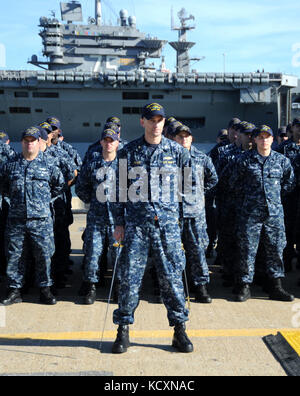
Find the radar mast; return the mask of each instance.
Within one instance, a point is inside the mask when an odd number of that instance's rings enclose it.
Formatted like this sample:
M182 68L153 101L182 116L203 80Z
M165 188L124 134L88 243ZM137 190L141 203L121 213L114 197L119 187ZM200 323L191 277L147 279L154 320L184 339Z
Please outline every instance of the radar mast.
M95 0L95 15L96 25L101 26L102 18L102 9L101 0Z
M187 42L187 31L195 29L196 25L188 25L187 22L191 20L195 21L195 17L192 15L188 15L185 9L182 8L178 15L181 24L179 27L174 25L173 8L171 12L172 13L171 24L171 29L178 32L178 42L170 42L169 44L174 48L177 53L177 73L184 73L188 74L190 71L190 62L191 60L189 56L189 50L196 44L193 42Z

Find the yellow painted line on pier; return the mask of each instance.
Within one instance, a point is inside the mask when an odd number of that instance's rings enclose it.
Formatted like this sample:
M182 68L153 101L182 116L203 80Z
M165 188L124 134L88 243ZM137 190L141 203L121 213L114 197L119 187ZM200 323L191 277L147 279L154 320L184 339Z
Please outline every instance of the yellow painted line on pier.
M298 354L300 357L300 331L289 332L281 331L281 333L282 335L291 346Z
M285 335L298 333L300 336L300 330L290 329L203 329L201 330L187 330L187 334L192 338L231 337L263 337L269 335L275 335L279 332L284 332ZM79 332L57 332L29 333L7 334L0 334L0 341L17 339L51 340L91 340L100 339L102 335L102 332L96 331L81 331ZM130 333L130 338L135 339L150 339L171 338L173 334L173 330L136 331L132 330ZM114 339L116 335L116 330L112 331L104 331L104 339Z

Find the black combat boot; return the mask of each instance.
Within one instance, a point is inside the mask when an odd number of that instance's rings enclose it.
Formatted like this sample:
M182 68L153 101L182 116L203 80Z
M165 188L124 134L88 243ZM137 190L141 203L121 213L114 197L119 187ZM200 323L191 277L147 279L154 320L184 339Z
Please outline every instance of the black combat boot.
M113 345L112 349L112 353L115 354L121 354L126 352L130 345L129 336L129 326L127 325L119 325L118 330L117 337Z
M234 290L236 295L235 297L235 301L240 302L244 302L251 298L250 285L248 284L241 284L236 286L235 286Z
M51 292L51 291L50 287L42 287L44 288L40 288L40 301L42 304L49 305L54 305L57 303L56 299Z
M87 305L93 305L96 300L96 285L92 283L88 283L90 284L87 284L86 293L84 296L84 304Z
M196 289L195 300L196 302L205 303L207 304L212 303L212 300L209 294L208 293L207 289L207 285L198 285Z
M181 324L177 324L174 328L174 334L172 344L172 346L179 350L180 352L185 353L190 353L194 351L193 345L189 339L187 335L185 330L186 328L184 323L179 323Z
M278 279L270 279L269 286L269 298L272 300L279 301L290 302L294 301L294 296L285 291L282 286L282 281L279 277Z
M16 288L9 288L7 291L6 297L2 302L2 304L6 306L22 302L22 298L21 294L20 289Z

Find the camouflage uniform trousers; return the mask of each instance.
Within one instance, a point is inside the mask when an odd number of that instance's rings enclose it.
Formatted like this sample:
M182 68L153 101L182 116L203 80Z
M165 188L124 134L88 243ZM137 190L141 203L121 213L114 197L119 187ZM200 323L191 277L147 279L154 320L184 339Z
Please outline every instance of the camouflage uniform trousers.
M53 283L51 277L51 259L54 253L54 245L53 222L52 217L37 219L17 219L9 218L6 230L6 240L7 272L8 286L12 288L22 288L24 284L24 280L26 269L26 262L23 258L23 254L25 250L31 250L33 256L35 260L35 269L36 283L38 287L50 287ZM30 246L25 245L29 242Z
M209 275L209 271L205 253L208 246L208 239L206 222L201 221L201 219L193 218L186 218L181 220L181 224L182 240L185 252L186 260L186 264L188 276L192 281L195 286L205 285L209 283L210 279Z
M168 318L170 326L174 326L187 321L189 312L185 307L185 299L184 288L182 278L182 273L185 267L185 258L181 243L180 228L178 224L168 224L159 225L158 221L140 226L127 224L125 228L124 253L124 261L121 262L121 287L119 297L119 308L114 311L113 320L115 324L122 325L134 324L134 314L139 302L139 293L148 258L149 251L151 250L158 278L162 298L168 313Z
M238 283L252 284L255 272L255 262L260 242L261 244L260 248L264 249L265 257L264 256L266 276L272 279L284 278L283 251L286 245L286 240L284 223L284 219L276 216L270 216L266 213L261 215L240 217L237 232L238 257L236 273Z
M99 265L101 262L101 257L104 252L106 244L106 240L108 240L109 248L109 260L112 266L115 264L117 252L117 248L113 246L116 240L113 237L114 225L105 224L102 217L92 216L88 215L87 226L84 235L84 251L85 255L84 260L84 281L90 283L98 283L100 271ZM119 278L118 271L117 273L117 279Z

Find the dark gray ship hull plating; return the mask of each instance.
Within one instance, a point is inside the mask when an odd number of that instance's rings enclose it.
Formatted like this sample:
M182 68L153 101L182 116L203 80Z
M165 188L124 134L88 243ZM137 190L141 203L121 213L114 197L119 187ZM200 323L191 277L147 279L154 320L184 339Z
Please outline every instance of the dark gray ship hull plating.
M18 72L0 71L0 128L7 131L13 140L19 140L21 131L28 126L42 122L50 115L54 115L62 121L64 135L69 141L76 142L94 141L99 137L105 120L110 116L118 116L122 121L124 138L130 140L136 138L141 132L139 125L140 110L147 103L154 101L161 103L165 108L168 115L183 121L192 128L197 143L213 142L218 130L227 126L229 119L234 116L259 124L265 123L275 129L288 121L290 114L290 90L297 82L296 78L279 74L258 73L248 74L186 74L114 72L98 73L51 71Z

